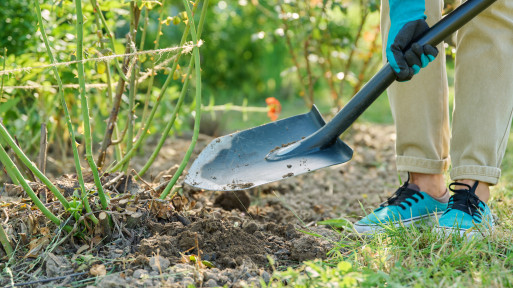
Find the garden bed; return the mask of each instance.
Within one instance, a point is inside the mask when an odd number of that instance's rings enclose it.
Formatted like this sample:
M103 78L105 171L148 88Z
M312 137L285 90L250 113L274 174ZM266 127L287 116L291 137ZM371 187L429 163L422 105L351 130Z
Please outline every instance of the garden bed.
M69 236L47 221L30 202L21 188L7 184L0 194L0 205L3 210L0 219L8 227L7 232L16 248L15 258L8 267L10 272L0 277L0 285L23 284L27 287L53 286L140 287L183 287L190 283L200 287L260 285L270 280L273 271L298 266L304 260L326 258L335 241L352 233L347 230L339 230L317 223L322 220L343 218L354 221L365 214L362 207L370 208L381 202L394 191L399 183L394 162L394 127L357 124L342 138L356 151L353 160L347 164L333 167L244 191L228 192L202 191L184 185L171 200L158 200L160 190L176 169L174 165L180 162L189 144L189 140L178 138L168 141L145 181L136 181L121 174L102 175L102 183L111 196L109 215L113 225L98 225L86 234L95 236L84 240ZM74 175L63 175L53 180L66 196L71 197L78 184ZM64 213L60 205L48 198L48 207L57 215ZM202 135L196 149L196 155L212 138ZM40 193L46 189L33 182L33 188ZM98 207L98 198L91 197L92 207ZM134 170L145 160L133 160ZM0 259L6 255L0 249ZM53 171L59 171L54 163Z

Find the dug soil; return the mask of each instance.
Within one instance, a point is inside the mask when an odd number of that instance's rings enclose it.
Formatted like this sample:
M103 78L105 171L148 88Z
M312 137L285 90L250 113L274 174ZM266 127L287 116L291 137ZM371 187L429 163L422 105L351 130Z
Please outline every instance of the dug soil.
M334 242L352 232L349 226L342 230L318 224L323 220L344 218L354 222L366 213L361 207L371 208L386 199L399 184L394 162L394 145L395 135L393 127L357 124L343 138L355 151L353 160L346 164L327 168L244 191L228 192L204 191L185 186L182 175L178 183L182 185L169 200L159 200L158 196L175 171L189 145L187 138L176 138L167 142L152 170L148 172L144 182L118 173L102 175L102 184L111 198L106 220L99 225L74 232L89 235L83 239L70 236L45 219L30 201L23 190L17 186L6 184L0 194L0 220L16 250L14 259L7 264L4 251L0 249L3 271L0 278L0 286L15 284L27 287L81 286L100 287L185 287L190 284L200 287L233 287L258 286L269 282L273 269L280 270L298 266L302 261L327 257L330 250L334 249ZM70 200L78 186L75 175L63 175L54 179L55 184ZM67 215L41 184L31 183L33 189L41 195L47 193L47 207L57 215ZM202 136L195 150L196 155L211 141L210 137ZM146 160L142 157L131 162L136 172ZM93 194L92 209L99 209L99 200ZM87 175L89 189L94 187L92 177ZM68 223L72 225L77 220L70 218Z

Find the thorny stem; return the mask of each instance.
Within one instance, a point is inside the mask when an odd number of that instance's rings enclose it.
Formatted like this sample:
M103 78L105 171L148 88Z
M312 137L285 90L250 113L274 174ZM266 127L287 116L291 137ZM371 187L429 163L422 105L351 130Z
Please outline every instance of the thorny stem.
M154 56L151 56L150 61L151 59L151 74L148 86L142 115L141 119L141 126L137 134L136 138L138 139L144 131L144 124L147 117L149 102L151 97L151 93L153 86L155 74L155 65ZM162 24L163 20L162 19L165 14L164 4L165 0L163 0L161 5L160 17L159 15L158 21L159 21L156 39L155 40L154 50L157 50L159 47L160 38L162 29ZM143 46L143 42L141 42L141 47ZM145 22L145 28L147 25ZM146 33L146 27L144 31ZM147 22L147 19L144 20ZM148 9L145 10L148 11Z
M125 137L126 133L128 129L128 123L126 123L125 127L122 131L118 139L112 140L111 141L111 145L116 145L122 142L122 141Z
M18 180L17 181L17 177L15 177L14 171L10 170L10 168L8 167L4 167L6 172L7 172L7 174L11 180L14 185L18 185L20 184Z
M98 157L98 165L102 167L106 157L108 147L112 145L116 145L123 140L128 127L129 121L127 121L124 132L119 137L119 141L112 141L112 136L115 130L117 133L117 121L123 93L125 88L126 81L122 77L118 81L112 109L109 118L100 150ZM133 64L133 59L128 56L124 58L123 67L123 73L127 73L131 62ZM130 35L127 35L127 43L125 49L125 53L129 53L131 49L131 39ZM118 160L122 159L120 150L119 146L116 146L116 152L119 158ZM136 21L135 26L137 27L139 19L140 11L141 10L137 10Z
M190 76L195 59L195 57L191 57L190 61L183 86L179 97L176 105L172 113L172 118L168 121L159 141L156 148L152 153L144 167L140 170L138 178L146 173L151 166L158 155L169 133L173 126L178 114L180 111L188 88ZM206 14L208 3L204 3L199 22L198 27L197 38L200 39L205 18L206 18Z
M128 152L132 148L133 144L134 132L135 111L134 104L135 106L136 88L136 77L138 73L136 73L138 65L138 57L133 57L134 61L132 65L130 77L129 89L129 104L127 122L128 120L127 131L126 148ZM137 25L138 19L141 12L132 0L130 3L130 44L132 52L136 52L136 48L135 41ZM128 175L129 163L131 161L127 161L124 165L125 174Z
M183 0L188 16L189 20L191 23L191 34L193 41L196 45L193 49L193 55L195 59L196 89L195 106L195 119L193 136L189 147L178 169L162 193L159 199L165 199L166 197L172 189L185 168L189 160L196 145L199 136L201 113L201 72L200 61L199 46L197 45L199 40L198 34L196 32L193 15L188 3L187 0ZM205 0L203 6L204 11L208 6L208 0ZM204 17L203 12L201 17Z
M117 128L116 124L121 103L121 99L125 88L125 80L120 77L117 84L116 93L112 104L112 108L110 114L105 131L104 137L102 143L98 157L98 166L102 167L105 159L108 147L112 144L112 137L113 133ZM124 60L123 65L123 71L126 73L128 70L130 59L127 55ZM125 53L128 53L130 50L129 41L127 38L127 44L125 49ZM123 135L120 139L124 139L124 133Z
M0 136L14 152L24 165L38 177L50 190L67 210L69 208L69 204L67 200L46 176L39 170L33 162L28 158L10 135L4 125L0 123ZM11 171L15 174L16 175L15 171Z
M131 150L127 151L124 157L113 167L108 171L110 172L115 171L121 168L124 163L134 155L137 150L142 144L148 134L150 126L158 108L169 85L172 79L175 72L182 52L182 48L180 48L175 59L172 67L170 72L163 85L148 118L144 124L144 128L140 138L137 139L133 146ZM182 36L180 47L184 45L191 26L191 21L189 21ZM199 0L194 3L193 14L198 4Z
M75 167L77 174L78 181L80 186L82 198L83 203L87 213L90 213L90 217L94 224L98 223L98 221L92 212L91 208L88 201L87 192L84 182L77 145L76 139L68 108L65 99L64 94L64 90L62 86L62 81L56 67L53 67L53 72L58 84L59 88L59 97L64 110L67 127L70 134L71 139L72 143L72 148L74 159ZM41 16L41 12L38 0L35 0L36 11L38 19L40 31L42 35L50 60L52 64L56 63L51 50L47 35L46 34L43 21Z
M142 31L140 42L140 46L139 50L142 51L144 50L144 46L147 32L147 29L149 21L149 10L147 6L145 9L145 10L143 26ZM164 6L162 3L162 7Z
M194 56L190 60L189 65L184 83L179 97L176 105L172 114L172 118L168 122L162 134L156 147L153 151L152 154L144 166L139 172L138 175L139 175L136 179L140 178L140 176L144 175L151 166L158 155L170 131L174 124L174 123L184 101L188 86L189 82L189 78L192 71L192 68L194 64Z
M18 185L19 185L19 182L15 176L14 171L7 167L5 167L5 169L7 173L13 184ZM3 94L4 80L4 76L6 75L2 75L2 78L0 91L0 103L2 103L3 99ZM7 50L8 49L4 48L3 63L3 70L5 70L6 58L6 54Z
M8 166L14 171L15 175L23 188L31 199L34 204L38 207L45 216L57 225L60 225L61 223L60 219L55 216L41 201L23 177L21 173L15 165L13 161L10 159L2 145L0 145L0 161L4 166ZM66 226L64 227L67 231L71 231L71 227Z
M12 171L9 167L5 167L5 171L6 171L13 184L18 185L19 185L19 182L15 176L14 171ZM4 76L6 75L2 75L2 78L0 91L0 103L2 103L3 99L3 94L4 80ZM8 49L4 48L3 63L3 70L5 70L6 60L6 54L7 50Z
M112 87L112 80L109 61L106 61L106 66L107 66L106 70L107 86L107 95L110 105L113 101L112 94L113 96ZM100 18L99 14L102 12L96 9L95 13L95 17L97 29L97 33L99 40L100 46L102 50L106 47L102 40L104 37L101 27ZM115 157L118 161L122 157L120 145L115 145ZM103 161L100 161L102 155L99 154L97 164L100 168ZM119 134L116 126L113 132L115 138ZM93 7L97 6L96 0L90 0Z
M13 156L14 156L15 163L21 170L22 174L26 174L25 175L28 179L31 182L35 182L38 180L37 179L34 174L24 163L24 162L18 155L14 154ZM15 136L14 141L14 142L17 146L17 147L23 151L23 150L20 145L18 140ZM35 164L34 166L37 168L37 167Z
M13 256L14 252L12 247L9 241L6 233L1 223L0 224L0 242L2 245L9 259Z
M108 203L100 179L97 166L96 165L93 158L92 148L90 120L88 102L86 94L85 85L84 66L82 61L83 57L83 26L84 18L82 12L82 5L81 0L75 0L77 19L76 29L77 31L77 61L79 61L77 64L78 76L80 89L81 107L83 117L83 121L85 145L85 155L93 174L95 184L103 211L107 209Z

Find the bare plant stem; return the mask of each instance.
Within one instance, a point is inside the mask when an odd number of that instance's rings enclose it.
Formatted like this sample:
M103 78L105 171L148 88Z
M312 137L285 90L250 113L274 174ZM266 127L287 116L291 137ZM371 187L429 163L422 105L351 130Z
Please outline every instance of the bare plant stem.
M124 157L113 167L108 171L110 172L118 170L123 166L125 162L133 156L137 150L142 144L148 134L150 126L157 110L170 83L176 70L181 54L182 48L177 53L177 54L170 72L163 85L149 116L144 125L143 133L142 133L140 138L137 139L133 146L131 150L127 151ZM186 27L180 43L180 47L184 45L191 26L191 22L189 21ZM199 0L194 3L193 13L198 4Z
M193 55L195 59L196 93L195 102L195 119L193 136L189 147L178 169L162 193L159 199L165 199L172 189L185 168L189 160L196 145L199 135L201 115L201 66L199 50L199 46L197 44L193 50ZM196 30L194 22L193 14L190 8L187 0L183 0L183 2L187 12L189 21L191 22L191 35L194 43L198 44L199 39ZM206 10L208 6L208 0L205 0L203 4L203 10ZM205 15L202 13L202 18Z
M64 112L68 131L70 135L71 139L71 143L74 159L75 167L77 174L77 178L80 186L83 204L86 210L86 212L90 214L90 219L96 224L98 221L94 215L88 201L87 192L84 182L80 161L80 157L78 152L76 139L71 119L65 98L64 94L64 90L62 86L62 81L59 75L57 68L53 66L53 72L58 84L59 88L59 96ZM41 14L41 8L40 10L39 0L34 0L36 8L36 12L38 19L40 31L42 35L50 60L53 65L56 61L51 50L47 35L45 30L44 25ZM69 208L69 203L68 206L65 208Z
M168 121L159 141L156 148L155 148L144 167L140 171L136 179L145 174L151 166L158 155L165 141L168 136L170 131L174 125L174 123L181 109L188 88L190 76L195 61L195 57L191 57L184 83L179 97L176 105L172 113L172 118ZM201 38L202 28L203 27L207 9L206 8L208 3L206 3L202 10L202 13L200 17L200 21L198 25L198 29L197 38L199 39Z
M60 225L61 223L60 219L55 216L40 200L32 189L23 177L21 173L17 168L14 163L9 157L2 145L0 145L0 160L4 166L9 166L12 171L14 171L15 175L23 188L31 199L34 204L40 209L43 214L55 224ZM65 226L66 231L71 231L71 227Z
M88 102L86 94L85 85L84 66L82 61L83 57L83 24L84 20L82 10L82 5L81 0L75 0L77 19L76 29L77 31L77 60L81 62L77 62L79 84L80 88L81 108L83 117L83 121L85 144L85 155L93 174L95 184L101 204L103 210L107 210L108 204L100 179L97 167L93 159L90 120Z
M0 242L2 245L9 259L13 256L14 252L12 247L9 241L6 233L1 223L0 224Z
M137 134L136 138L138 139L144 131L144 124L146 120L148 111L149 101L151 97L151 92L152 92L155 74L155 65L154 56L151 56L150 61L151 59L151 72L148 86L146 94L144 106L142 115L141 120L141 126ZM165 6L165 0L163 0L158 21L159 21L156 39L155 40L154 50L157 50L159 47L160 38L162 29L162 24L163 20L162 19L165 14L164 4ZM143 42L141 42L141 47L143 46ZM145 22L145 28L147 25ZM144 33L144 35L146 31L146 27ZM147 19L144 20L147 22ZM145 10L148 11L148 9ZM147 13L146 16L147 18Z

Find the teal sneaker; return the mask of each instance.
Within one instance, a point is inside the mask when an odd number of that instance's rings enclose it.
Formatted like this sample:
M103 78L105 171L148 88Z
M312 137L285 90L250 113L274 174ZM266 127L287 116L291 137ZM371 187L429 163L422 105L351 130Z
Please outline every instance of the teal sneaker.
M445 212L440 218L437 226L434 227L434 232L442 236L447 236L450 234L457 233L461 236L466 236L467 238L480 237L489 235L493 232L494 226L494 221L489 206L478 198L475 191L479 182L477 181L472 187L463 183L454 182L449 185L449 189L454 192L449 201L448 209ZM468 189L453 189L451 188L456 185L467 186Z
M419 187L415 184L410 184L408 180L391 197L370 214L354 224L355 230L361 234L367 234L380 233L385 231L387 225L391 225L398 227L402 225L406 226L417 225L423 222L433 220L442 214L447 208L447 203L442 203L436 200L424 192L420 191Z

